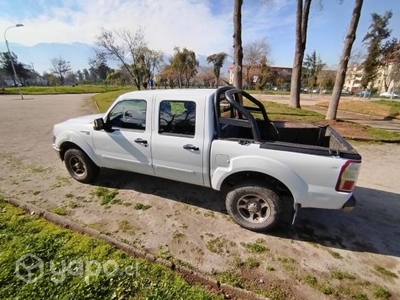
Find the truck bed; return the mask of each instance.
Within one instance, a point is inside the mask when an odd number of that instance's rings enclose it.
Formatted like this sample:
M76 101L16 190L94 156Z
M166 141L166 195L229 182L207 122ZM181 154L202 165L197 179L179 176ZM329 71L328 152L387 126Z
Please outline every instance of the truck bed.
M314 155L330 156L334 155L349 159L361 160L361 156L357 152L341 135L328 125L323 125L299 122L276 121L272 122L276 129L268 122L257 120L257 124L259 129L262 143L260 146L262 148L282 151L297 152ZM251 128L241 127L242 128L228 126L224 131L223 138L242 139L252 139L252 133Z
M271 134L271 128L263 128L264 126L260 123L260 131L263 142L260 148L265 148L285 151L298 152L310 154L331 156L332 155L336 155L345 158L358 160L362 158L353 147L331 127L328 125L323 125L295 122L286 122L281 121L273 123L279 132L274 139L268 138Z

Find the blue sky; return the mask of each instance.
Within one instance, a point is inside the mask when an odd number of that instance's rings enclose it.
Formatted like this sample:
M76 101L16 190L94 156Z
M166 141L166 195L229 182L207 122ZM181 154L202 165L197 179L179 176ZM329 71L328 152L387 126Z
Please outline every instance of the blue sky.
M145 28L145 35L150 47L171 54L174 46L187 47L199 54L206 55L222 51L232 54L233 10L233 0L84 0L0 0L0 31L3 32L7 27L20 22L26 26L19 28L8 30L7 37L13 49L20 49L42 43L63 43L72 44L76 42L92 45L101 28L113 29L128 28L134 31L141 27ZM291 66L293 61L296 0L244 0L243 11L243 44L259 39L266 39L271 48L270 59L274 65ZM339 0L322 0L322 9L318 6L319 0L315 0L310 15L308 40L306 53L316 50L328 66L335 66L339 59L354 3L354 0L343 0L341 5ZM394 14L391 20L392 36L400 39L400 0L364 0L364 5L354 48L363 52L362 39L368 29L372 12L383 13L388 10L392 10ZM43 53L29 56L29 48L25 48L22 54L15 51L22 61L27 58L41 71L49 67L43 62L54 56L67 55L66 59L70 61L74 68L82 68L88 52L70 51L66 54L61 52L58 44L53 47L47 47ZM4 43L0 41L0 51L5 51ZM22 44L15 48L14 43Z

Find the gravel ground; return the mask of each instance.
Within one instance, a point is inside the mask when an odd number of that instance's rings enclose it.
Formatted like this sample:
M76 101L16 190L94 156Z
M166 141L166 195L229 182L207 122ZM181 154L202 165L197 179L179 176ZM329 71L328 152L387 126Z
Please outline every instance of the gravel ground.
M279 229L271 234L257 234L246 230L233 223L227 215L220 195L212 190L131 173L103 170L97 182L92 185L81 184L71 179L51 147L52 128L54 124L72 117L92 113L94 108L90 100L91 95L53 95L49 96L27 96L27 100L20 100L15 96L0 96L0 192L7 198L13 198L32 203L49 210L54 210L61 207L66 213L65 217L114 236L136 247L208 274L224 273L245 278L253 288L269 291L274 290L283 299L328 299L333 298L350 299L358 293L363 293L370 299L375 299L374 293L379 287L389 291L394 299L400 298L400 184L400 145L355 145L363 157L363 165L355 195L358 200L358 207L351 213L323 210L302 210L295 226ZM102 205L98 197L94 195L100 186L118 192L115 202ZM245 246L251 242L265 247L253 253ZM147 210L136 203L147 205ZM376 270L384 270L389 271L384 274Z

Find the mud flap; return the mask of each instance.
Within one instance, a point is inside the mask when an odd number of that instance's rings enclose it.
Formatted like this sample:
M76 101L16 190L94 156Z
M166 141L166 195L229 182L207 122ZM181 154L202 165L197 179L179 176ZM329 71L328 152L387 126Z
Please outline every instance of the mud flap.
M299 212L301 208L301 204L297 203L295 203L294 206L293 214L292 225L296 224L295 223L295 221Z

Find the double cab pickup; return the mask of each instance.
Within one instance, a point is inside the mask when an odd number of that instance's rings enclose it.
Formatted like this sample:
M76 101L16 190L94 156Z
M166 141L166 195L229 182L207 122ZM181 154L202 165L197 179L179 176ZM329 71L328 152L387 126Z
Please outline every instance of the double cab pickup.
M275 121L270 120L263 104L247 92L231 87L224 87L217 89L180 89L136 91L121 95L105 113L71 119L54 126L53 147L59 154L71 176L79 182L88 183L95 181L101 167L140 173L211 188L222 193L230 216L237 224L254 231L265 231L282 221L282 215L289 211L294 219L300 208L315 208L351 210L356 202L353 193L361 165L361 157L351 145L330 126L307 123Z

